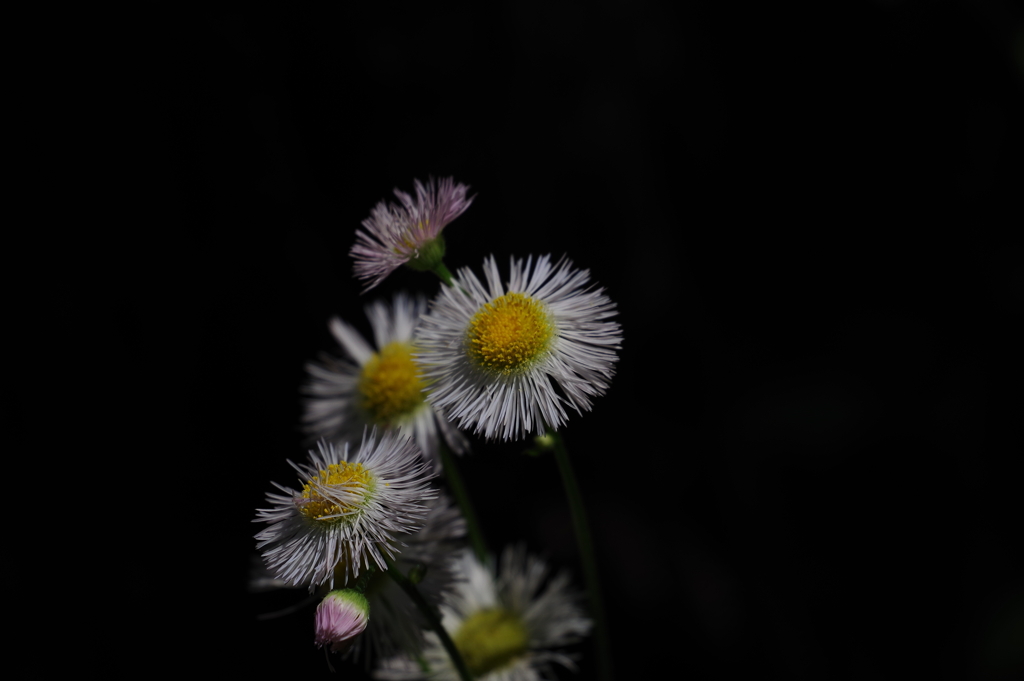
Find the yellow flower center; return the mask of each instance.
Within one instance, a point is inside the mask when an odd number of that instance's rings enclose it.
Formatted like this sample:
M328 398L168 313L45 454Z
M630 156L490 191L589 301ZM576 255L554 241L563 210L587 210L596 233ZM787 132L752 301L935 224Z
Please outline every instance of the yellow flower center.
M412 358L413 346L408 343L395 341L387 345L369 359L363 367L359 381L358 388L362 398L362 407L374 423L385 426L391 426L395 419L408 415L424 403L423 389L425 385L419 371Z
M296 504L300 512L309 519L327 521L339 521L358 511L372 493L375 486L375 478L361 463L351 464L346 461L338 464L329 464L327 470L321 470L304 485L302 493ZM329 497L323 493L326 487L332 488Z
M467 336L469 357L479 365L506 375L526 369L547 350L555 333L543 303L529 296L519 293L509 293L495 299L478 310L470 321Z
M528 633L524 624L515 614L503 609L490 609L475 613L465 620L452 638L472 675L479 678L505 666L528 651Z

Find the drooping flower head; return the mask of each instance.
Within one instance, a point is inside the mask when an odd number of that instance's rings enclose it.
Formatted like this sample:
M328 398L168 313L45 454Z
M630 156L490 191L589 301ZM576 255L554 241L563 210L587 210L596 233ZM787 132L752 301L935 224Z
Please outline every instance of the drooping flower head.
M428 400L461 426L489 438L522 439L529 433L542 434L546 427L557 428L568 420L564 404L579 412L591 409L591 397L603 394L613 373L622 336L619 324L611 319L616 313L615 305L601 290L588 285L589 271L576 270L565 257L553 266L548 256L511 261L511 275L503 286L493 256L484 260L485 285L468 268L459 269L453 287L442 287L417 331L416 343L422 350L416 355L432 388Z
M453 178L445 178L437 182L432 178L425 184L415 179L415 198L395 188L394 192L401 205L396 205L381 201L373 209L369 218L362 222L363 229L357 230L356 241L349 254L355 259L354 275L365 282L364 292L376 286L398 267L405 264L420 270L433 270L442 259L445 251L444 241L441 233L445 226L464 212L475 198L467 196L468 186L454 183Z
M396 294L392 305L377 300L365 309L375 338L372 348L355 328L336 317L330 320L329 329L346 356L345 360L323 355L320 362L311 362L306 365L308 380L304 388L303 428L310 437L339 442L356 440L367 427L398 431L414 440L436 469L439 465L438 447L442 436L451 449L460 453L466 449L468 443L455 427L426 401L426 383L412 356L416 349L413 342L414 328L427 308L423 297L410 298L404 294Z
M355 637L364 631L369 621L369 605L364 595L352 589L330 591L317 607L315 618L315 643L319 648L329 644L331 652L343 652L352 646Z
M449 634L473 677L480 681L536 681L552 678L550 667L554 663L574 670L574 661L561 648L580 640L589 633L592 623L580 607L580 594L570 587L568 575L562 574L548 580L549 569L543 561L526 553L521 547L505 549L498 571L480 564L468 549L459 557L458 568L464 579L458 583L452 596L442 608L442 625ZM376 678L398 681L411 681L425 678L456 681L459 677L441 643L433 632L427 632L428 646L418 661L406 656L388 657L374 674Z
M336 567L340 567L345 579L355 577L372 563L382 570L386 569L384 556L394 559L400 549L392 543L397 534L414 532L421 527L427 511L425 501L438 493L427 484L432 474L415 443L393 432L386 432L378 439L375 430L366 435L357 451L350 458L348 444L342 450L329 443L319 442L317 451L309 450L310 464L300 465L289 462L299 474L301 489L297 490L272 483L285 494L268 493L269 509L258 509L256 521L270 524L255 536L271 575L294 585L308 585L311 592L319 585L329 581L333 588Z

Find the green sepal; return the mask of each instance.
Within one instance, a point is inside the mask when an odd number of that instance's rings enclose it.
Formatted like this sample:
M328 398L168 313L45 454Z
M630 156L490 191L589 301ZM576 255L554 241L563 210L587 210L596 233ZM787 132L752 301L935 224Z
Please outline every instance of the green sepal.
M439 234L437 237L427 242L420 247L416 256L405 263L410 268L417 271L435 271L439 265L443 265L443 260L446 248L443 236Z

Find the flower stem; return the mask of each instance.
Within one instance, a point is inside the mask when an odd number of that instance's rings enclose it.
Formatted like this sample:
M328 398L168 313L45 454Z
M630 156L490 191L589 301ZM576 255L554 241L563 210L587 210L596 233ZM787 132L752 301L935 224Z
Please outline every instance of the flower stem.
M447 286L452 287L453 283L452 275L443 262L438 262L436 266L432 270Z
M398 569L394 562L385 555L384 559L388 568L387 573L406 593L425 616L431 628L439 637L462 681L472 681L472 678L458 650L442 625L438 613L424 598L412 581Z
M486 561L486 545L472 504L452 453L445 443L440 442L440 453L446 480L460 508L466 523L470 543L476 556L482 563Z
M594 623L594 640L597 652L599 680L610 681L613 677L608 630L592 538L580 490L562 437L552 429L548 429L548 435L554 440L552 447L561 475L570 507L590 602L591 615Z

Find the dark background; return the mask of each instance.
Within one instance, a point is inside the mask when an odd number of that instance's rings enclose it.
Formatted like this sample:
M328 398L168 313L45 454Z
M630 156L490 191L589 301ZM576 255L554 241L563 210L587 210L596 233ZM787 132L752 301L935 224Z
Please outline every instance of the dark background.
M144 162L132 187L144 236L117 292L116 336L128 382L158 382L156 399L139 399L129 420L165 452L160 474L169 507L170 551L160 557L172 622L154 648L155 666L180 662L235 675L326 675L324 657L312 644L312 609L263 623L255 615L287 606L302 594L247 594L245 584L257 526L251 522L272 481L295 482L285 460L302 458L298 393L304 362L333 347L325 320L338 313L367 331L362 305L398 289L436 291L432 278L403 270L362 298L347 255L356 229L375 203L418 178L452 176L478 194L471 208L446 230L449 267L479 267L484 255L568 254L617 300L625 341L610 392L564 430L596 532L618 679L735 678L776 673L813 679L1008 678L1022 670L1024 595L1020 543L1019 477L1021 399L1016 375L1022 302L1021 256L1006 231L1020 233L1024 104L1024 16L1011 3L906 1L814 5L522 2L450 7L302 10L255 4L236 11L184 12L166 5L151 17L139 49L147 75L135 84L133 152ZM464 465L492 550L519 540L583 581L553 460L519 457L523 445L477 443ZM585 645L580 679L594 678L593 656Z

